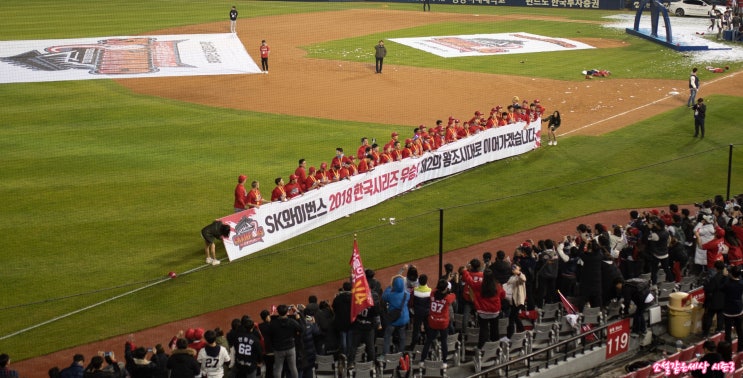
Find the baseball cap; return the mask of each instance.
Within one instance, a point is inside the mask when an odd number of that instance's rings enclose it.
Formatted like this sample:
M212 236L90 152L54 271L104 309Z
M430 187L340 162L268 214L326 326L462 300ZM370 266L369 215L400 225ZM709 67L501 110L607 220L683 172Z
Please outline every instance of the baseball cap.
M482 115L482 114L479 110L475 112L475 115L478 116Z
M289 180L294 180L298 178L296 175L292 174L291 174L289 178L291 179Z
M326 162L322 162L320 166L320 169L325 169L327 168L327 164Z
M540 103L540 100L538 99L534 99L533 102L536 103Z
M394 137L398 136L399 134L396 132L392 132L391 136Z
M238 180L239 183L244 183L246 181L247 177L246 175L239 175Z

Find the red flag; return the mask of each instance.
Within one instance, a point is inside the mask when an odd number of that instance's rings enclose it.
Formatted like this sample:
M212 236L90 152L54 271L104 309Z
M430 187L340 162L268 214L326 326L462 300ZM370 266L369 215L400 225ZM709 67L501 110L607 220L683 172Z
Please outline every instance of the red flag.
M357 241L354 238L353 253L350 262L352 270L352 289L351 293L352 297L351 305L350 318L351 322L354 322L358 314L370 307L374 305L370 287L366 278L365 271L358 249Z
M557 291L563 306L565 309L568 315L580 315L579 310L562 294L559 290ZM581 324L581 333L585 333L589 331L593 328L591 324ZM596 335L592 333L593 334L586 336L586 341L592 341L596 339Z

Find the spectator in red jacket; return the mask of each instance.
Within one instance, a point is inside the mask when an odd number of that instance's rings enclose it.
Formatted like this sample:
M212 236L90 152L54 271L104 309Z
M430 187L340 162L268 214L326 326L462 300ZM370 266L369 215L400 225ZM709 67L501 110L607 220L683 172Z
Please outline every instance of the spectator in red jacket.
M492 270L486 269L483 273L482 281L475 281L468 270L463 271L463 279L473 290L475 298L474 299L475 308L477 313L480 330L478 341L478 348L482 348L486 341L497 341L499 338L499 332L497 322L500 314L501 306L501 300L505 299L505 292L499 282L498 283Z

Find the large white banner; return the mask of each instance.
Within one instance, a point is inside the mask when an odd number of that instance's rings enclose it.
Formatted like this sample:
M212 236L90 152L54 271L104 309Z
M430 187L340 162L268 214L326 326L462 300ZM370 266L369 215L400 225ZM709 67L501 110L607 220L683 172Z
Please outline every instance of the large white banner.
M446 58L453 57L496 55L571 50L595 48L586 44L568 39L548 37L521 32L513 33L487 34L401 38L390 39L392 41Z
M223 239L230 261L251 254L314 229L345 216L370 207L409 190L426 181L454 174L493 161L525 153L540 146L541 119L528 125L524 122L488 130L443 146L437 150L416 158L409 158L376 167L373 171L353 176L346 180L330 184L285 202L275 202L263 205L258 210L251 209L220 218L223 223L231 225L232 231L228 238Z
M213 75L259 73L259 69L234 33L218 34L141 36L129 36L52 40L0 41L0 83L41 82L75 80L132 78L176 76Z

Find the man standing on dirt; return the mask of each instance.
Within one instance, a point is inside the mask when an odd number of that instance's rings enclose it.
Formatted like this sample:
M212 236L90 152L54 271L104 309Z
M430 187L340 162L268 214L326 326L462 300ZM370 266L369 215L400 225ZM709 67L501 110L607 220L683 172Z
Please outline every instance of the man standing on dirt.
M262 40L259 50L260 50L260 54L262 67L262 71L263 73L268 74L268 60L270 52L270 47L267 45L266 40Z
M698 68L694 67L689 78L689 85L690 95L687 103L687 107L692 107L695 103L695 99L697 92L699 88L699 79L697 75Z
M232 34L236 33L236 24L238 13L235 6L232 6L232 7L229 13L230 23L230 30Z
M386 56L387 51L383 41L381 39L375 47L376 70L376 73L381 74L382 72L383 60Z
M423 2L423 8L424 12L426 11L430 11L430 0L422 0Z

